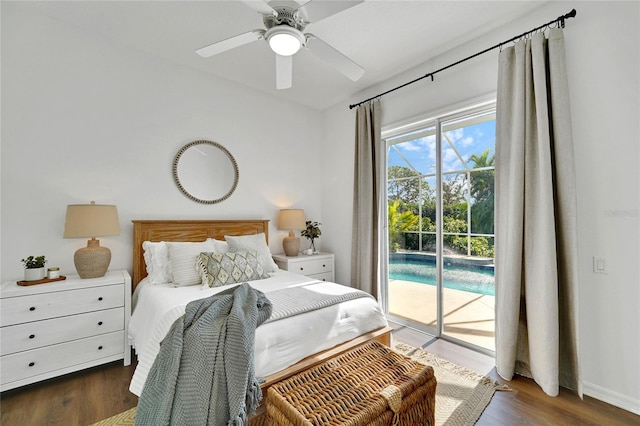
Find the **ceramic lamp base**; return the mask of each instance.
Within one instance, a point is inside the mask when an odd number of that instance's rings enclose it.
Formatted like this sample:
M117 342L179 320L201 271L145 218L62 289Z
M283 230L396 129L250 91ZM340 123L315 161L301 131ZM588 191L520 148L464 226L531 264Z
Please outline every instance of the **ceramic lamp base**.
M286 256L293 257L297 256L300 250L300 239L294 235L293 231L290 231L289 235L283 239L283 248Z
M74 255L74 263L79 276L84 279L101 277L106 274L111 258L111 253L109 248L99 246L99 240L92 239L87 241L87 247L84 247L77 250Z

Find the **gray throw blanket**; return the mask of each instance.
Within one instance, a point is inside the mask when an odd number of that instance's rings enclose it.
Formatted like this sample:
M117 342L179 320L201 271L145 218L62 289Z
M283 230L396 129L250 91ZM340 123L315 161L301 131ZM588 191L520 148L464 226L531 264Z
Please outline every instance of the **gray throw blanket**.
M304 286L287 288L268 292L267 295L272 305L272 313L265 324L289 317L320 309L350 300L365 297L374 298L369 294L357 289L348 288L339 284L331 283L322 283L321 286L332 285L342 289L338 294L325 293L321 291L314 291L319 284L312 284ZM326 286L321 288L326 291Z
M160 351L150 371L140 398L134 424L151 426L172 425L187 425L191 426L208 425L233 426L247 424L248 415L255 411L262 396L259 383L255 377L253 353L254 349L255 329L270 316L272 307L263 293L245 283L207 298L193 301L186 306L185 315L176 320L162 342Z

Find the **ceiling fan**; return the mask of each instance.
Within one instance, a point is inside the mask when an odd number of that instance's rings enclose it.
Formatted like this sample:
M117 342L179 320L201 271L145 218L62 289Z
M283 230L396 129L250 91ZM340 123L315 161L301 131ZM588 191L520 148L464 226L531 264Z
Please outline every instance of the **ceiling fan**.
M260 39L265 39L276 55L276 89L286 89L292 86L293 55L303 46L318 58L330 64L353 81L357 81L364 74L364 69L346 56L313 34L303 32L308 25L343 11L360 3L365 0L337 1L309 1L301 5L295 1L281 1L243 0L244 4L257 11L262 15L265 29L256 29L212 44L196 50L197 55L207 58Z

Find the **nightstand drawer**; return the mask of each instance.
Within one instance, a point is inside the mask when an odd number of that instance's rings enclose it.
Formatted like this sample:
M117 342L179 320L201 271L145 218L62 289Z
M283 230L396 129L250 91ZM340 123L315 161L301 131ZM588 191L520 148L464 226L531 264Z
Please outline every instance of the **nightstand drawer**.
M5 356L0 359L0 381L3 386L8 383L66 368L107 357L123 353L124 331L117 332L74 341Z
M331 282L334 280L334 276L333 272L325 272L325 273L306 275L310 278L316 279L322 281L327 281Z
M53 293L31 295L20 297L5 298L0 300L0 325L4 327L9 325L82 313L124 306L124 284L118 284L98 287L61 291Z
M280 269L286 270L292 272L320 280L333 282L335 274L334 269L334 255L330 253L319 253L309 256L305 255L291 256L291 257L279 254L273 255L274 260Z
M324 258L320 259L311 259L303 261L298 261L291 265L289 270L292 272L300 273L300 274L309 276L314 274L318 274L327 272L331 272L333 270L333 266L332 262L330 258Z
M32 322L0 328L0 340L2 344L0 348L0 356L38 348L46 346L122 330L124 329L124 308L114 308L106 310L97 311L73 316L68 316L36 322Z

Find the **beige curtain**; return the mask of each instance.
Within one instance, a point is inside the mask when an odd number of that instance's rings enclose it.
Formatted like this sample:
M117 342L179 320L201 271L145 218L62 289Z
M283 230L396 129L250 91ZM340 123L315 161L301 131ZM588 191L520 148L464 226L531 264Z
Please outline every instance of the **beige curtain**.
M541 33L500 52L497 102L496 157L496 372L509 381L515 373L532 377L547 394L556 396L560 386L574 389L582 396L577 347L577 253L575 180L571 121L562 29L552 29L547 38Z
M381 249L380 245L381 215L381 207L383 203L383 197L386 193L383 186L384 178L384 151L381 146L381 134L379 101L372 101L359 106L356 111L354 179L354 184L351 268L351 285L369 293L377 298L379 294L380 274L380 261Z

